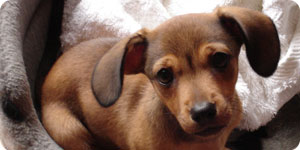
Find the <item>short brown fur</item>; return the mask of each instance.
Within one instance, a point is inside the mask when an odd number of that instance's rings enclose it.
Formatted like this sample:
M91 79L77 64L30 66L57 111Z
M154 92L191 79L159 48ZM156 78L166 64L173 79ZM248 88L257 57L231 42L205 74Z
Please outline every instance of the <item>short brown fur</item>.
M240 49L242 43L246 43L247 53L255 51L256 55L266 52L272 58L264 70L260 67L257 73L263 76L268 76L272 74L277 66L279 51L277 32L272 23L266 16L251 10L233 7L223 7L210 14L192 14L175 17L167 21L152 31L142 30L131 36L120 41L113 39L96 39L84 42L79 44L62 55L53 67L47 77L42 90L42 121L47 131L59 145L68 150L74 149L78 150L111 149L134 150L218 150L225 149L226 140L233 128L237 126L242 116L241 104L235 90L238 71L238 57ZM203 101L216 105L216 115L214 119L203 123L197 123L191 117L191 110L196 104ZM258 28L263 28L267 37L272 36L272 40L260 44L259 39L266 38L252 35L257 39L253 42L252 37L248 37L248 30L256 27L251 26L251 22L243 20L250 14L254 16L250 21L263 21L266 25ZM170 84L163 86L158 77L158 72L165 68L171 70L174 78ZM221 68L214 66L214 57L217 52L230 56L225 67ZM214 127L222 127L218 132L209 134L204 133ZM258 48L275 46L272 50L263 50ZM251 64L254 69L261 64ZM112 88L106 92L102 92Z

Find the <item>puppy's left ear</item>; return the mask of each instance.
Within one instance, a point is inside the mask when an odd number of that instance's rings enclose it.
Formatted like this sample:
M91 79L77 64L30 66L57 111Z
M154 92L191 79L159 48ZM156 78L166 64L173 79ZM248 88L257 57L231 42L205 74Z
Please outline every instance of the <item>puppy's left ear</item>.
M92 89L95 96L97 100L102 106L106 107L110 106L115 103L121 94L123 82L123 78L124 74L132 74L139 73L144 71L145 58L145 54L148 44L146 37L147 31L146 29L142 29L136 33L122 40L112 47L99 61L94 70L92 81Z
M276 28L271 19L262 13L252 10L244 8L234 7L220 7L215 10L216 15L218 16L220 20L222 25L237 38L240 42L245 43L247 57L251 66L256 73L262 76L267 77L273 74L277 67L280 55L280 44Z

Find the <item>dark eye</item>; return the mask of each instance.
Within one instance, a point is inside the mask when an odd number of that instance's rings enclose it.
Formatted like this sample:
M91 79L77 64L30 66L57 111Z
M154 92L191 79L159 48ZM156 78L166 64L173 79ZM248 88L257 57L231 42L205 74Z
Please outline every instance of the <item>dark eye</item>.
M217 52L213 54L212 57L212 64L214 68L220 69L224 69L226 68L228 64L230 59L230 55L226 53L222 52Z
M173 74L171 70L172 69L168 69L164 68L160 70L159 70L157 74L157 78L160 84L164 85L165 86L169 85L173 80Z

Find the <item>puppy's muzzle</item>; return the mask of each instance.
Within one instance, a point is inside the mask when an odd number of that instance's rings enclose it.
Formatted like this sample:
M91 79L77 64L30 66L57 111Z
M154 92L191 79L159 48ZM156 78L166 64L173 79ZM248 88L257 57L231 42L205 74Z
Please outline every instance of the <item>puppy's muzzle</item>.
M214 135L216 135L221 132L221 131L225 126L226 125L221 125L217 123L216 124L217 116L217 111L216 104L205 101L200 101L202 102L196 102L192 108L191 107L190 114L192 119L198 126L202 128L194 133L196 135L204 137Z
M203 101L195 103L190 112L192 120L200 124L205 124L209 122L210 122L216 118L217 111L216 110L216 105L212 103L205 101Z

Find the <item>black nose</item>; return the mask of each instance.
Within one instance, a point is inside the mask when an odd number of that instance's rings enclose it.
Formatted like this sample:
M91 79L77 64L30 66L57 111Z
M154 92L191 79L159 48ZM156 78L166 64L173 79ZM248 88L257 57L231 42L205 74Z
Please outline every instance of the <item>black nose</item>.
M191 117L195 122L200 123L206 123L206 122L211 120L215 118L216 116L216 105L212 103L204 101L200 102L197 102L191 110L190 113L191 113Z

